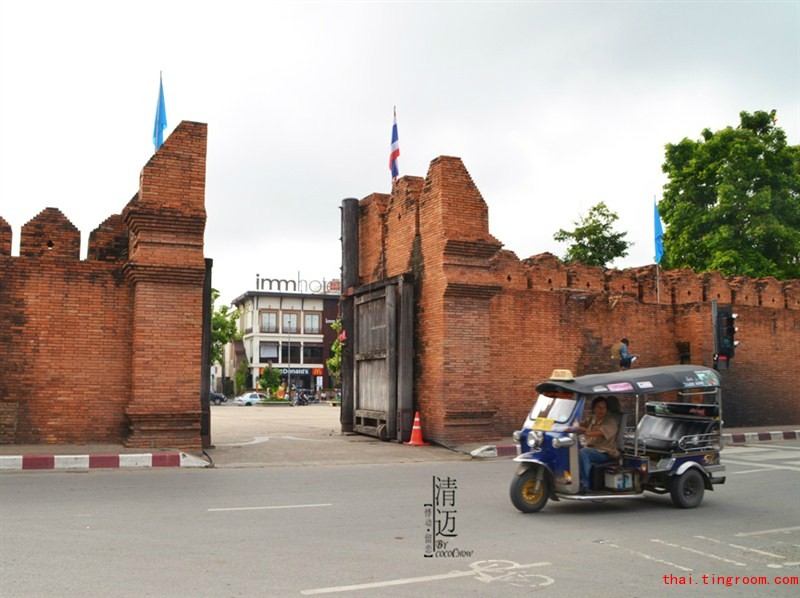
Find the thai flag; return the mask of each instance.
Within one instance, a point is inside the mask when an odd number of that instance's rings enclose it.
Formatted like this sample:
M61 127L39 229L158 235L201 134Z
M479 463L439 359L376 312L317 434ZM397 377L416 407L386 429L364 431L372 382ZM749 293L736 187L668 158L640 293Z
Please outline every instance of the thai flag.
M395 182L399 175L398 160L400 154L398 132L396 116L396 106L394 109L394 118L392 130L390 160L389 165L392 175L392 181Z

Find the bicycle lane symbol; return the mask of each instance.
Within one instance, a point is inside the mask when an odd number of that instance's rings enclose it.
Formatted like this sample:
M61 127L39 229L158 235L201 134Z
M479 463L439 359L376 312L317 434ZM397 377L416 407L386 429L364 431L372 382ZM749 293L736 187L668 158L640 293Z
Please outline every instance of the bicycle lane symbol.
M533 568L552 565L548 562L522 564L506 560L488 560L471 563L468 570L457 570L442 574L411 578L405 578L360 584L313 589L300 591L301 595L316 595L345 592L419 583L464 577L472 577L484 583L501 583L510 585L515 587L540 588L551 585L556 581L548 576L529 571Z
M485 583L502 582L517 587L544 587L552 584L556 581L548 576L529 572L529 568L551 564L549 563L537 563L522 565L513 561L501 560L478 561L469 565L475 573L475 578Z

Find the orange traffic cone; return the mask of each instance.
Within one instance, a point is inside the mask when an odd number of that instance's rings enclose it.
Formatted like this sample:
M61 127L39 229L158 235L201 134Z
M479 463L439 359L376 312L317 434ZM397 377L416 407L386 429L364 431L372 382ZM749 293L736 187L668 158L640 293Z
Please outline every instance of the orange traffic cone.
M412 430L411 438L409 442L403 443L407 445L418 446L427 446L430 444L423 441L422 430L421 428L419 412L417 411L415 415L414 422Z

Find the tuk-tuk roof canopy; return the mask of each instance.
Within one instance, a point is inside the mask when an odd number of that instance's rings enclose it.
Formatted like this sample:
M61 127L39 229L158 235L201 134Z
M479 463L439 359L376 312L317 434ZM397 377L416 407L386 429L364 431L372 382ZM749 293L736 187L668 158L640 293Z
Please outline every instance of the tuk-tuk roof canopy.
M687 365L666 366L626 370L611 373L593 374L576 377L572 380L548 380L537 385L536 390L541 393L563 390L583 394L617 394L622 395L651 394L676 390L701 389L711 389L720 387L720 379L717 370L703 366Z

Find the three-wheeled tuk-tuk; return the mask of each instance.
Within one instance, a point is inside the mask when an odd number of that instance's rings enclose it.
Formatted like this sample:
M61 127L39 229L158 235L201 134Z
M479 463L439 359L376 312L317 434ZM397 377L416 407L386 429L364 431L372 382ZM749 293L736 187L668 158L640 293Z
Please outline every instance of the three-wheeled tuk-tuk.
M538 397L521 430L514 432L518 455L514 460L519 464L510 488L511 501L521 512L532 513L541 510L549 499L560 500L594 501L641 498L644 492L670 495L675 505L682 508L695 508L701 503L705 491L725 482L724 467L720 462L722 424L720 378L715 370L704 366L674 365L574 377L569 370L555 370L550 379L537 385ZM582 438L578 430L582 415L596 397L603 397L608 407L607 416L617 421L617 447L621 456L608 463L593 465L589 476L591 489L580 489L579 460ZM625 413L621 407L620 398L627 408Z

